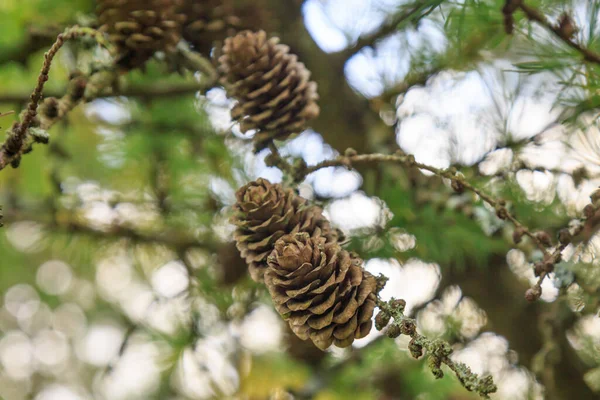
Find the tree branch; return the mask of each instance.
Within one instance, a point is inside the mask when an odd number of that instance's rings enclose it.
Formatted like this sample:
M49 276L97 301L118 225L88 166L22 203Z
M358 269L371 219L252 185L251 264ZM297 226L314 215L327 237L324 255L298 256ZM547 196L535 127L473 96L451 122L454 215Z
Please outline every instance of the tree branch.
M63 96L58 100L52 96L47 97L51 101L46 109L47 113L40 119L36 119L44 85L47 80L52 61L57 52L67 40L85 36L90 36L95 38L97 42L107 48L112 47L105 40L101 33L89 28L72 27L58 37L56 42L46 54L45 60L38 78L38 82L30 98L29 104L20 123L15 123L8 137L0 149L0 170L11 164L15 169L19 165L21 156L31 150L32 142L28 140L31 136L34 142L48 143L49 137L45 131L60 120L82 101L89 101L96 98L123 95L145 98L166 97L178 97L184 94L207 90L215 85L218 75L214 67L202 56L195 54L188 48L178 47L178 53L185 62L185 67L203 72L203 81L192 84L161 85L139 88L132 88L119 93L113 91L116 78L115 72L107 69L96 72L89 76L76 76L71 81ZM0 97L0 103L8 100L22 102L26 101L26 95ZM33 135L32 127L39 128L42 132L38 135Z
M428 365L435 377L440 380L444 375L440 365L444 364L453 371L463 387L478 394L483 398L489 398L489 394L496 392L497 388L490 374L482 378L471 371L469 367L462 363L456 362L450 358L453 350L450 344L440 339L430 339L418 333L415 319L404 316L405 301L392 299L388 302L384 302L378 296L377 305L380 310L376 318L378 331L383 329L392 317L394 321L385 329L385 334L391 338L395 338L402 334L412 337L408 347L410 354L417 359L423 356L425 349L428 360Z
M430 0L422 1L423 0L401 7L400 11L391 16L388 21L383 24L375 31L359 38L354 45L347 48L338 53L347 59L366 47L373 47L380 40L398 31L402 24L407 24L411 23L415 24L421 19L427 16L445 0Z
M569 46L581 54L585 60L600 65L600 54L597 53L583 46L572 39L573 33L572 29L566 29L560 25L555 25L550 22L541 11L533 7L526 5L523 0L511 0L519 3L518 7L519 7L530 21L535 21L550 31L562 41Z
M369 154L361 155L353 154L352 150L348 150L344 156L340 156L334 159L324 161L313 166L311 166L297 172L296 181L301 181L309 174L323 168L338 166L349 168L355 164L366 163L393 162L409 168L415 168L428 171L441 178L445 178L450 180L455 191L460 192L467 190L472 192L479 196L482 200L494 208L498 217L502 219L509 220L522 234L531 238L540 250L547 254L546 247L543 240L536 234L531 231L507 210L505 201L501 199L495 199L472 185L460 174L453 168L444 170L421 163L415 161L414 156L401 153L393 155L375 154Z
M76 26L68 29L63 33L59 34L55 42L45 55L44 61L35 87L30 97L29 103L20 123L16 123L4 143L0 148L0 170L10 164L18 161L23 153L27 150L26 141L29 129L32 125L37 114L38 105L41 99L44 86L48 79L48 75L54 58L58 52L67 41L85 36L92 37L101 45L108 48L111 46L104 39L103 34L91 28L83 28Z

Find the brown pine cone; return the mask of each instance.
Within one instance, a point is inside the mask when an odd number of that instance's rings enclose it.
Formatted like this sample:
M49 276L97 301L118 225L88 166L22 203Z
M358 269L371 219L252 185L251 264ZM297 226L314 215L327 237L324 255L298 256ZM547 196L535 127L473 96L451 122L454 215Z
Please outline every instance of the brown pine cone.
M377 284L375 278L361 267L361 259L354 259L334 241L329 241L316 230L311 237L308 233L286 235L276 242L274 250L268 258L269 267L265 274L265 282L278 311L288 322L293 332L303 340L310 338L317 347L324 350L333 344L339 347L346 347L352 344L355 339L365 337L371 329L376 297L375 293Z
M232 36L241 29L241 20L236 16L232 0L185 0L179 12L186 17L186 21L183 26L183 38L189 42L196 51L209 55L214 42L218 40L224 40L227 36Z
M289 47L279 43L279 38L268 39L264 31L255 32L244 31L231 38L226 39L222 55L219 59L219 69L223 76L222 81L227 87L229 95L238 101L231 113L233 119L240 122L240 128L242 132L258 130L254 137L256 151L260 151L273 139L283 140L305 130L307 121L318 116L319 112L317 88L317 84L309 79L311 74L302 63L298 62L297 56L289 53Z
M232 218L232 222L237 228L234 234L234 239L242 257L246 260L252 279L258 282L262 282L264 272L267 266L267 257L272 251L277 240L287 234L299 232L312 232L319 227L321 234L332 239L337 238L337 233L330 228L330 224L322 214L322 208L307 204L307 200L297 195L290 189L285 189L279 184L272 184L267 180L260 178L256 181L251 182L239 189L236 194L237 201L234 206L235 214Z
M133 69L141 66L158 51L168 51L173 49L179 41L182 21L177 11L180 0L98 0L98 5L96 11L101 29L109 34L109 38L116 46L118 52L117 59L117 64L125 69Z

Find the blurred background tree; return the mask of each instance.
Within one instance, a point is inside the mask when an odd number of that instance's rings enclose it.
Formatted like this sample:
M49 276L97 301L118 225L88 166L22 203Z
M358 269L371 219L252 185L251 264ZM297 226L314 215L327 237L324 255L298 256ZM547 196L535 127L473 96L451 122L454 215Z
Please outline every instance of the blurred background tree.
M368 271L390 278L379 297L406 299L405 315L415 319L419 333L452 345L451 361L464 362L475 374L492 376L497 387L494 399L594 399L600 397L600 280L598 222L600 171L599 101L600 71L600 0L234 0L196 0L184 13L194 21L178 27L184 39L167 50L116 59L104 47L125 46L93 33L99 25L93 0L3 0L0 4L0 115L14 109L15 114L0 117L0 126L9 130L0 158L0 201L4 213L0 244L0 399L208 399L212 398L419 399L476 399L452 373L435 380L426 359L414 360L408 351L410 337L375 331L346 349L331 348L324 353L293 335L275 311L266 288L252 281L232 239L231 210L237 188L260 176L296 188L302 196L324 207L328 219L347 236L346 248L360 254ZM234 102L216 79L216 66L225 38L242 29L262 29L290 47L318 83L320 114L300 136L255 153L251 136L229 117ZM39 76L45 55L62 31L77 24L53 61L41 104L16 151L10 147Z

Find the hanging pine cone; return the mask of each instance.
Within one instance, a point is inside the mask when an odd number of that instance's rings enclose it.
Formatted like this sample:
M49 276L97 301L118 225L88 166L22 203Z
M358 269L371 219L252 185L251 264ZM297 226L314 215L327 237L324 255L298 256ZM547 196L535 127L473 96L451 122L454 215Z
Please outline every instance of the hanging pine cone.
M307 200L297 195L290 189L284 189L280 184L271 184L268 180L258 179L257 181L251 182L239 189L236 194L237 201L234 206L235 214L231 219L237 228L234 235L237 247L248 265L251 277L258 282L262 282L264 272L267 266L266 260L278 239L287 234L299 232L312 232L319 227L323 236L333 239L337 238L337 233L331 230L329 222L322 214L321 208L307 204Z
M109 34L110 39L116 46L118 51L117 64L126 69L131 69L142 66L157 51L168 51L173 49L179 40L182 20L176 10L180 0L98 0L97 14L101 28Z
M224 40L227 36L232 36L241 29L241 19L234 15L235 11L231 0L185 0L180 11L186 18L186 23L184 23L182 32L183 38L189 42L196 51L206 54L209 54L214 42L220 40Z
M293 332L303 340L311 339L316 346L322 350L328 348L332 343L339 347L347 347L356 339L366 336L371 329L376 297L375 293L377 284L375 278L363 269L361 260L353 258L334 241L329 241L320 235L318 229L311 235L305 232L285 236L276 242L274 250L268 258L268 268L265 274L265 282L278 311L288 322Z
M222 81L227 87L230 96L238 100L231 113L233 119L240 122L240 128L242 132L258 130L254 138L256 151L265 148L272 139L283 140L305 129L307 121L318 116L319 108L316 102L318 98L316 83L309 80L310 73L294 54L289 54L289 47L279 43L279 38L268 39L264 31L255 32L244 31L231 38L226 39L222 55L219 59L219 69L223 76Z

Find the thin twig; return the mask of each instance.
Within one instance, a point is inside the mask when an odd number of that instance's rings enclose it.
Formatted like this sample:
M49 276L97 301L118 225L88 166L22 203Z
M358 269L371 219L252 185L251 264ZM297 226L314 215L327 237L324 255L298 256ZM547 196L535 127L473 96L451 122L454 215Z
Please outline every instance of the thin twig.
M35 87L30 97L29 103L25 111L21 122L15 124L8 137L0 149L0 169L4 168L12 162L18 159L24 150L27 134L37 114L37 109L42 96L44 85L48 81L50 69L54 58L58 52L67 41L85 36L94 37L97 43L106 47L111 47L105 42L103 34L93 29L89 28L75 26L58 35L56 41L45 55L43 64Z
M527 5L522 0L518 6L530 21L535 21L556 35L561 40L570 47L582 54L585 60L600 65L600 54L597 53L583 46L572 39L572 31L562 30L560 25L555 25L550 22L541 11L533 7Z
M395 32L399 31L400 25L404 23L411 24L415 24L421 19L427 16L445 0L431 0L427 1L419 0L410 5L405 6L403 10L395 14L377 30L358 39L354 45L340 52L347 59L364 48L369 47L373 47L377 42Z
M542 292L541 286L546 277L554 270L554 266L562 260L562 253L571 243L579 235L583 232L585 223L595 216L596 212L600 209L599 196L600 198L600 189L591 195L592 202L585 207L583 214L580 218L570 222L571 227L567 227L560 229L558 234L559 244L552 253L546 253L543 260L538 263L541 272L535 285L528 289L525 296L530 301L535 301L541 296Z
M417 162L413 155L397 154L393 155L375 154L358 155L350 154L331 159L306 168L297 174L298 182L311 173L323 168L338 166L349 168L354 164L365 163L393 162L411 168L416 168L428 171L439 177L448 179L452 182L454 190L467 190L472 192L479 196L482 200L494 208L498 217L509 221L526 236L530 237L541 251L545 254L547 253L546 247L542 241L535 234L507 210L505 201L501 199L495 199L478 188L469 183L462 175L457 173L454 169L441 169Z

